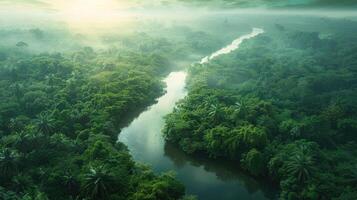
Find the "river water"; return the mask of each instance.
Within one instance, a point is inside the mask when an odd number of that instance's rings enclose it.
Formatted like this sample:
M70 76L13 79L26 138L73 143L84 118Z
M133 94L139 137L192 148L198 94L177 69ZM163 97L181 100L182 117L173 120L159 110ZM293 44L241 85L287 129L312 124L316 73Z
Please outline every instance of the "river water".
M164 172L172 170L176 172L178 180L182 182L185 186L188 194L192 194L197 196L199 200L220 200L255 199L259 200L274 199L275 192L269 184L253 179L240 171L237 164L231 162L220 160L214 160L186 155L176 147L165 142L161 132L164 126L164 121L163 117L171 112L178 101L186 96L187 92L185 89L187 73L183 71L170 73L164 80L167 86L166 93L158 99L157 103L142 113L127 127L123 129L119 136L119 140L128 146L129 150L135 161L144 163L150 165L156 173ZM262 29L254 28L252 32L235 40L228 46L202 59L200 63L202 64L206 63L222 54L226 54L238 48L241 43L245 40L256 36L264 32Z

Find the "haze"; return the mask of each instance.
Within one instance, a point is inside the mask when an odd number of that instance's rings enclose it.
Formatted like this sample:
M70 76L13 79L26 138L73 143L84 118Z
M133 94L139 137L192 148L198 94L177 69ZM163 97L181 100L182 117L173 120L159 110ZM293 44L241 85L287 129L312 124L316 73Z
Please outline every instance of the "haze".
M235 200L307 200L357 200L357 11L357 2L352 0L108 0L0 0L0 199L15 200Z

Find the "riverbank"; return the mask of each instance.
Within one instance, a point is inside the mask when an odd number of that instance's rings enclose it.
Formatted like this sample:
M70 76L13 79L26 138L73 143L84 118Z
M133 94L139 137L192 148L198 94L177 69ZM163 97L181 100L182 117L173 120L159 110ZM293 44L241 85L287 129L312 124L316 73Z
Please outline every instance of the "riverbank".
M272 199L272 195L268 193L269 189L264 188L257 181L238 170L232 170L232 165L226 166L227 162L218 161L202 160L192 157L188 157L183 154L172 146L164 141L161 131L164 126L164 117L171 112L175 107L176 103L185 97L188 92L185 90L187 73L183 71L179 72L173 72L163 81L167 84L166 94L159 98L156 104L155 104L145 111L127 127L123 129L119 136L119 141L127 145L129 150L135 161L144 163L150 165L155 172L159 173L172 170L177 174L177 179L185 185L186 189L189 194L197 195L199 199L211 200L222 199L227 199L227 200L240 198L247 199L252 198L261 200ZM242 41L262 32L261 30L255 29L251 33L239 38L234 41ZM221 54L229 53L230 52L220 50ZM239 48L239 44L233 47ZM215 57L219 56L216 52ZM230 51L235 50L231 48Z

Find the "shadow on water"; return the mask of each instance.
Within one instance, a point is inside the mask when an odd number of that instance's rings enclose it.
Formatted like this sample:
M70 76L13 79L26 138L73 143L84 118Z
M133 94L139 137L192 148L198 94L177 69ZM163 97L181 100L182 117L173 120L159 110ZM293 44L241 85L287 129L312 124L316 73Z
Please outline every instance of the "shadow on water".
M264 180L256 179L250 176L241 169L238 162L231 161L222 159L214 159L208 158L204 155L189 155L184 152L175 145L174 144L166 143L164 149L165 156L169 158L178 169L185 167L187 165L191 165L197 167L203 167L204 170L215 174L217 178L223 182L233 182L238 180L242 184L249 194L253 194L261 191L267 199L278 199L277 195L278 193L277 186L273 183L269 181Z
M149 164L156 173L160 173L171 170L176 172L178 180L182 182L185 186L188 194L192 194L197 195L200 200L219 200L217 199L232 200L240 199L247 200L259 200L276 199L277 190L269 183L257 180L247 175L240 170L237 163L221 160L212 160L202 156L188 156L174 146L165 143L161 131L165 124L164 117L172 111L178 101L187 95L186 86L186 78L187 74L185 71L171 72L164 80L166 84L166 93L157 99L157 103L151 106L131 122L129 126L123 128L119 135L118 140L127 146L135 161L143 163ZM247 39L259 33L259 29L254 29L252 33L241 37L236 40L238 45L233 45L232 48L237 48L243 39ZM224 48L217 52L228 53L233 49ZM213 59L209 56L208 60ZM186 63L181 64L186 66Z
M121 129L126 127L130 125L134 120L140 116L140 114L146 111L151 107L149 106L157 103L157 100L154 100L154 101L146 103L145 105L141 105L130 111L126 113L126 115L121 118L119 124L118 122L117 126L120 130L121 132ZM164 95L164 92L163 93Z

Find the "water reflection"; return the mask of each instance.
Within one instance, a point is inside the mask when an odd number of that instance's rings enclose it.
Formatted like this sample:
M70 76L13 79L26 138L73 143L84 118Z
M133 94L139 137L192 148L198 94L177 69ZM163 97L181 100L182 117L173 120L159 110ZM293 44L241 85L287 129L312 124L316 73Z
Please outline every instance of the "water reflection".
M132 122L128 127L123 129L119 136L119 141L120 141L127 145L135 160L144 161L153 165L160 165L161 159L163 155L164 142L161 136L161 130L164 124L164 120L163 117L172 111L177 101L186 95L185 86L186 72L173 72L163 81L167 84L166 94L159 98L156 104L151 107Z
M173 72L163 81L167 84L166 94L159 98L156 104L151 107L132 122L128 127L123 129L119 136L119 140L127 145L133 157L136 161L151 165L153 170L158 173L171 170L177 172L177 177L186 187L188 193L196 195L203 200L215 200L222 199L226 200L249 199L259 200L274 199L274 194L278 193L274 189L270 187L271 184L256 180L246 175L240 171L237 164L222 160L212 160L208 159L203 156L187 156L173 145L165 143L161 131L164 126L164 121L163 117L171 112L178 101L186 96L185 81L187 74L184 72ZM262 30L254 29L252 33L243 36L236 40L242 41L255 35L262 33ZM211 55L219 55L225 52L220 50ZM238 49L240 42L235 42L233 47ZM209 56L207 60L212 59Z
M164 80L167 85L167 93L158 99L157 103L144 112L130 124L127 128L123 129L118 139L127 145L135 160L143 163L150 164L155 172L159 173L165 171L173 170L177 173L177 177L186 187L188 193L198 195L199 199L209 200L226 199L224 200L249 199L257 199L259 200L272 199L274 192L271 188L267 188L268 184L259 182L248 176L240 172L236 164L225 161L207 159L203 157L196 157L188 156L174 146L169 144L165 144L161 131L164 125L164 121L163 117L172 111L176 103L186 95L185 86L186 72L173 72Z
M206 157L205 156L195 155L194 156L185 154L185 153L173 144L165 143L165 156L169 157L172 161L177 169L183 169L187 166L193 166L200 171L195 170L190 174L186 174L183 176L180 172L177 177L182 180L187 180L187 176L191 176L196 173L200 174L201 169L206 173L208 172L214 174L217 181L213 182L214 188L214 192L220 189L220 193L225 193L225 195L229 195L243 199L276 199L277 192L272 184L261 180L257 180L249 176L240 169L238 163L230 161L219 159L214 160ZM229 185L236 185L237 187L243 187L246 191L237 191L237 188L232 191L226 188ZM214 199L211 194L207 197L201 199ZM206 180L203 182L205 185L206 181L211 181L213 180ZM193 185L197 183L186 183ZM250 195L244 195L246 192Z
M245 40L256 37L257 36L260 34L264 33L264 30L259 28L253 28L252 32L248 34L242 36L233 41L231 44L215 52L209 56L204 57L200 62L200 64L204 64L209 62L211 60L223 54L227 54L230 53L238 48L243 42Z

